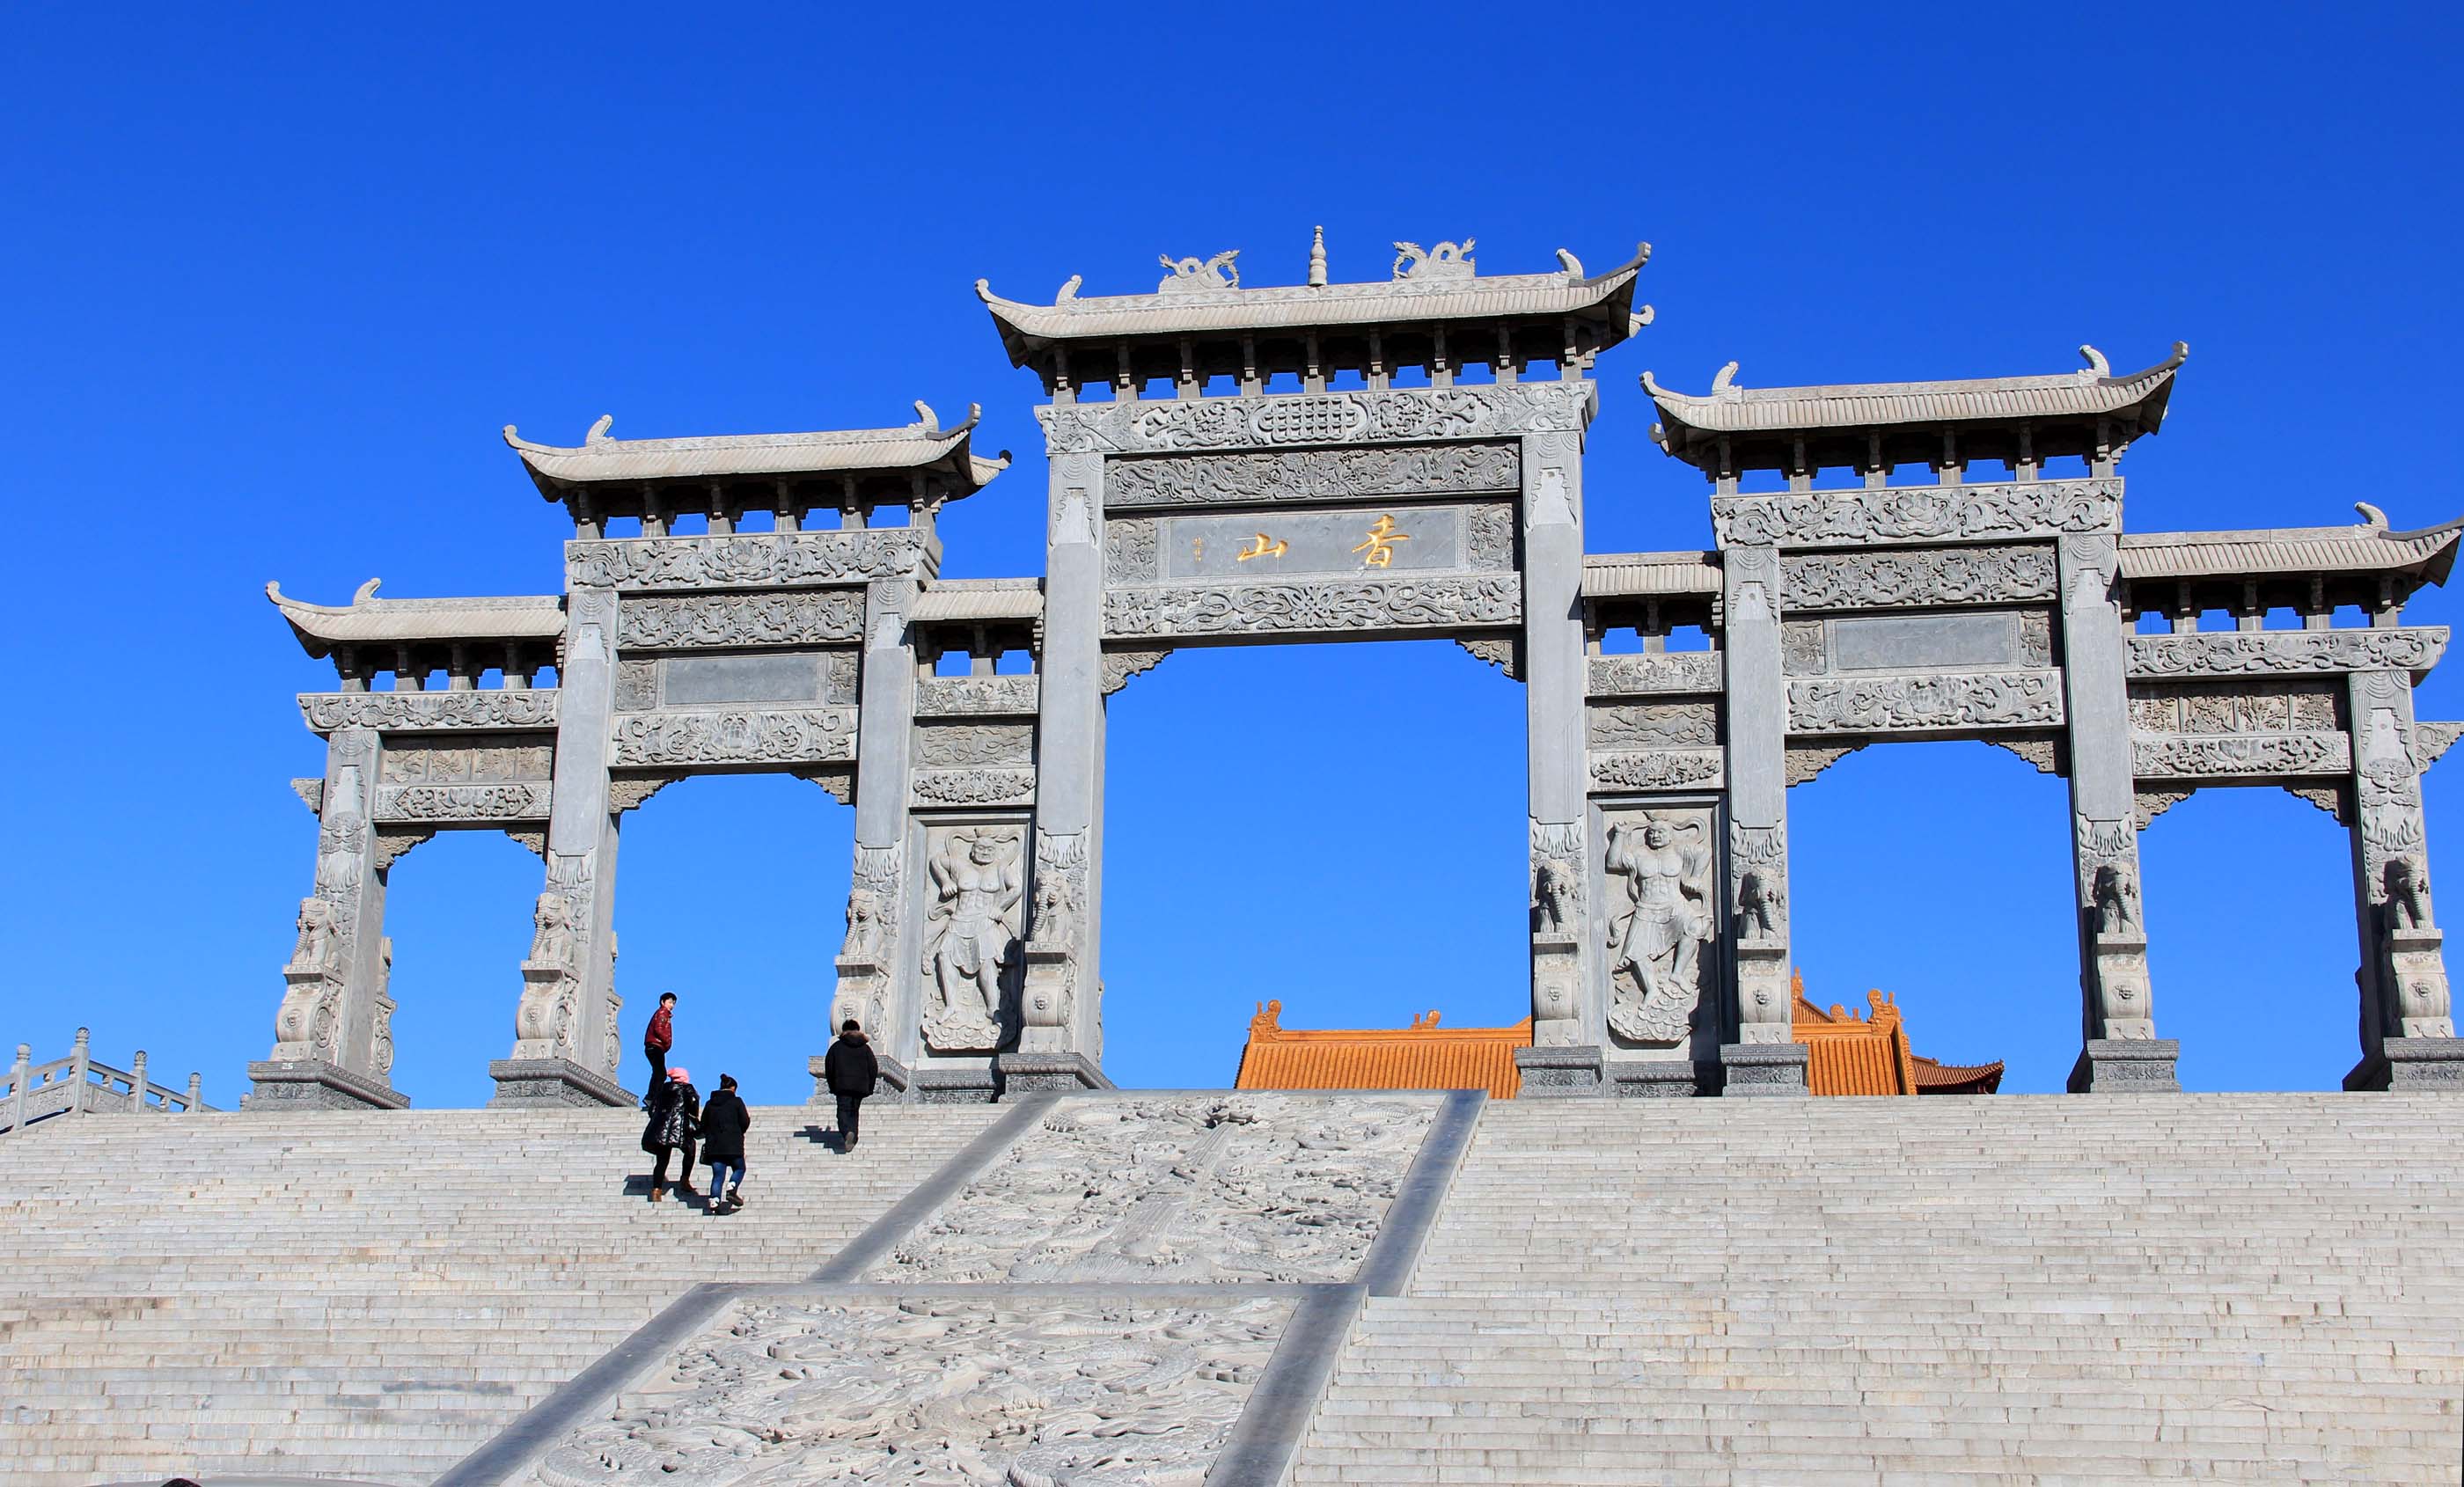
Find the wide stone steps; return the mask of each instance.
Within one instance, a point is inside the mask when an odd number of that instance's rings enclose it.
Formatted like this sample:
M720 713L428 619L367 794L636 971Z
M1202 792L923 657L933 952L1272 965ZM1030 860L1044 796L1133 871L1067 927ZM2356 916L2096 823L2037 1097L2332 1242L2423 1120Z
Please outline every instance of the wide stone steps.
M0 1206L0 1479L14 1487L80 1487L97 1481L247 1472L424 1484L700 1280L799 1280L975 1137L999 1112L986 1108L869 1108L863 1148L845 1157L819 1140L828 1116L799 1106L755 1109L744 1211L719 1218L675 1199L649 1205L638 1114L627 1111L432 1111L300 1116L96 1117L48 1123L11 1140L12 1177Z
M2150 1480L2452 1483L2464 1439L2464 1192L2450 1156L2464 1134L2464 1103L2430 1096L2179 1096L1899 1101L1519 1103L1487 1108L1407 1295L1367 1304L1309 1433L1296 1483L1859 1484L2104 1483Z

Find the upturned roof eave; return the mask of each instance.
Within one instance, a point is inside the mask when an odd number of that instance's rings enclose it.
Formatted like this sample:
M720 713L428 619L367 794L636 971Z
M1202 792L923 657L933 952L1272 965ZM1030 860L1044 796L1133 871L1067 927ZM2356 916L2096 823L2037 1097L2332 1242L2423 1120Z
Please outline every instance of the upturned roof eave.
M507 598L392 601L374 598L380 580L372 579L360 587L349 605L321 605L296 600L280 592L278 581L268 581L264 590L310 658L326 660L340 645L429 645L459 641L552 641L562 635L564 619L561 600L554 596L522 596Z
M2464 543L2464 516L2436 526L2401 531L2387 529L2374 508L2363 508L2374 520L2360 526L2252 530L2239 532L2159 532L2123 534L2120 543L2123 576L2144 581L2233 577L2224 566L2212 569L2164 560L2170 555L2240 547L2263 550L2255 562L2228 566L2251 574L2412 574L2428 583L2444 584ZM2319 548L2343 549L2350 554L2351 561L2320 561ZM2263 551L2271 547L2282 549L2281 557L2272 558Z
M1008 467L1007 451L990 460L974 455L970 438L980 418L980 405L972 405L964 421L942 429L928 405L918 402L919 422L895 428L619 440L605 436L613 416L602 417L581 447L556 447L521 439L516 426L506 425L501 434L547 500L561 501L572 492L610 486L628 487L699 481L825 478L842 474L877 474L939 470L965 482L968 494ZM617 468L660 463L664 455L673 469Z

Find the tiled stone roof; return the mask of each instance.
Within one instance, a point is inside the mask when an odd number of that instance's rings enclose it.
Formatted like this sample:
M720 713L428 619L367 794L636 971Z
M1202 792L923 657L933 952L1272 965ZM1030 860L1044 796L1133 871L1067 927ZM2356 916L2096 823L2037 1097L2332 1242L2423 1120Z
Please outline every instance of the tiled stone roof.
M1719 595L1722 591L1722 570L1714 552L1678 552L1586 556L1581 587L1586 598L1681 595Z
M1859 1016L1836 1003L1827 1013L1806 998L1801 971L1793 978L1794 1040L1809 1046L1809 1092L1818 1096L1898 1096L1929 1093L1991 1093L1997 1090L2003 1064L1947 1065L1913 1055L1896 1000L1880 991L1869 992L1870 1017Z
M347 606L313 604L286 597L273 580L266 584L267 597L284 616L309 656L323 659L338 645L403 645L451 641L553 640L562 634L564 620L561 598L541 596L390 600L375 598L381 579L373 579L363 584Z
M945 430L929 405L917 402L918 423L897 428L624 440L608 437L612 414L593 425L581 447L552 447L522 440L511 424L502 432L548 498L561 500L563 488L607 483L815 477L832 474L918 470L938 466L960 480L963 491L978 489L1006 468L1007 456L992 460L973 457L967 443L981 410L973 405L963 422Z
M2454 561L2459 539L2464 539L2464 518L2431 528L2396 533L2375 507L2361 504L2365 522L2355 526L2236 531L2124 534L2120 540L2123 576L2135 580L2248 576L2348 573L2407 573L2431 582L2443 582Z
M1748 388L1734 384L1735 362L1723 369L1708 395L1686 394L1661 387L1646 370L1641 382L1668 420L1685 429L1712 433L1950 426L1976 421L2002 423L2132 414L2151 433L2161 420L2173 377L2188 356L2186 343L2177 342L2168 359L2138 373L2115 378L2094 348L2081 348L2091 364L2079 372L2056 375L1912 383Z
M940 579L917 598L908 613L911 623L922 623L958 622L1040 622L1044 611L1040 579Z
M1437 1011L1415 1017L1408 1030L1287 1030L1279 1025L1280 1000L1263 1003L1254 1017L1235 1084L1245 1089L1484 1089L1497 1099L1513 1098L1521 1085L1513 1050L1532 1044L1531 1020L1506 1028L1440 1029Z

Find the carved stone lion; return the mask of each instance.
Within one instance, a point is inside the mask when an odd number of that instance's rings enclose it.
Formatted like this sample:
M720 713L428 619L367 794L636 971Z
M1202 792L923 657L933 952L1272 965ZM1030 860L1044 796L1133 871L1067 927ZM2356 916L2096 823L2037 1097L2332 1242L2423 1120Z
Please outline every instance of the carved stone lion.
M1536 869L1532 902L1535 933L1557 936L1570 932L1575 916L1576 899L1574 879L1569 865L1554 859L1543 859Z
M2403 929L2427 929L2431 927L2427 896L2429 887L2427 877L2409 856L2397 856L2387 861L2383 872L2389 927Z
M2109 863L2098 865L2093 880L2092 900L2098 934L2129 935L2138 933L2141 926L2140 892L2134 874L2121 864Z
M1785 931L1785 896L1775 877L1760 869L1749 869L1742 875L1739 887L1738 921L1740 936L1749 939L1764 940L1781 938Z

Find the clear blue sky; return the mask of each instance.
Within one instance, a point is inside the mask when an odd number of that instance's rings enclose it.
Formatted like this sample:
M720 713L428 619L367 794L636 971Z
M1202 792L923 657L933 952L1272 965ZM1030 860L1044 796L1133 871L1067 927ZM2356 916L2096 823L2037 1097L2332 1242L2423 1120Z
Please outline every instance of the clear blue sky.
M1295 282L1321 222L1338 277L1382 277L1394 240L1474 237L1490 273L1547 269L1558 245L1604 266L1649 238L1655 325L1603 361L1588 485L1594 551L1705 546L1705 487L1649 445L1640 370L1696 388L1732 358L1760 384L2060 371L2091 340L2125 369L2192 343L2169 423L2126 462L2134 528L2338 523L2367 497L2406 527L2456 515L2458 24L2453 7L1192 7L1016 8L13 8L0 25L11 583L18 699L0 736L0 1038L57 1054L82 1021L111 1057L142 1044L228 1106L267 1048L314 826L285 782L321 764L290 697L331 677L299 654L259 588L339 602L372 573L396 596L553 591L563 533L495 431L570 442L605 411L624 436L871 426L982 402L981 448L1017 450L1017 469L943 518L951 574L1037 573L1044 481L1032 377L1009 368L970 284L1038 298L1076 273L1092 294L1150 287L1157 256L1238 249L1254 282ZM1227 1082L1254 998L1281 996L1292 1025L1501 1022L1522 1016L1523 715L1519 688L1448 645L1182 652L1112 700L1107 972L1111 1071L1127 1083ZM1936 1056L2011 1061L2010 1089L2057 1089L2079 1039L2061 783L1999 750L1945 744L1867 750L1793 793L1798 957L1819 1000L1893 988ZM768 1102L803 1099L841 925L852 814L808 783L764 776L689 781L627 819L619 909L627 1044L660 989L685 994L681 1055ZM2341 830L2280 790L2201 794L2144 837L2159 1016L2192 1087L2332 1087L2354 1057L2350 886ZM394 870L398 1082L422 1104L477 1104L507 1047L538 861L500 836L448 834ZM2464 865L2464 764L2430 776L2433 858ZM2424 689L2425 716L2464 714L2462 662ZM2459 605L2432 591L2412 617L2444 623Z

